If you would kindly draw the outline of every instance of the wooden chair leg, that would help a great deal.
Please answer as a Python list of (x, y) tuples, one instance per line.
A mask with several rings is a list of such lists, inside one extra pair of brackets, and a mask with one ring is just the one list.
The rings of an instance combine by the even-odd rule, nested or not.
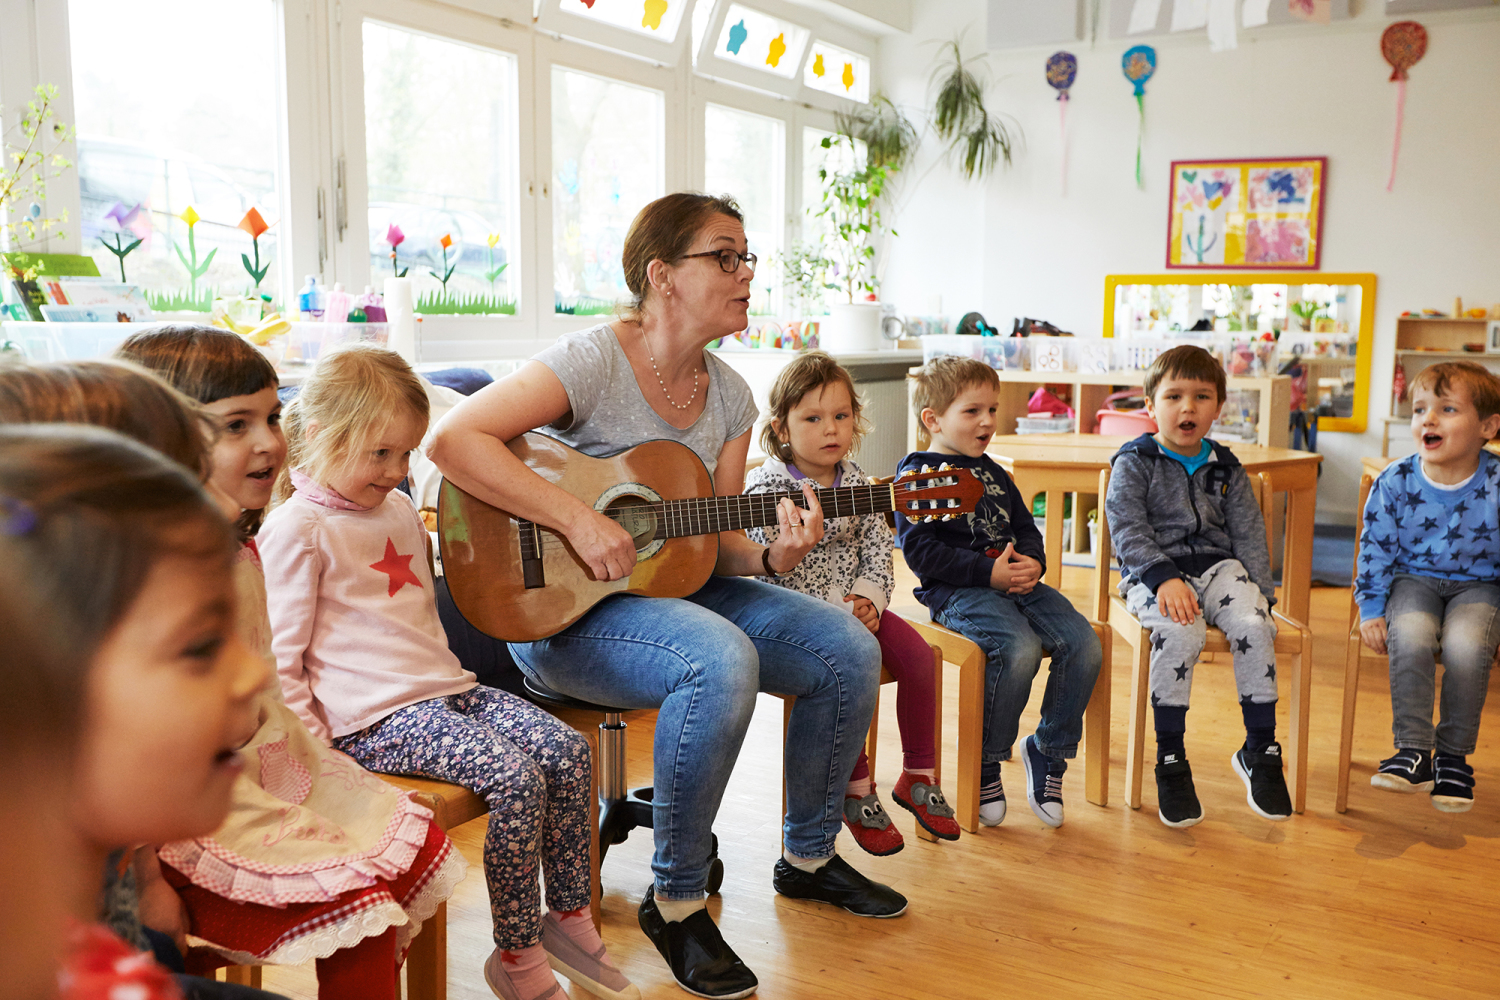
[(955, 808), (960, 827), (972, 834), (978, 831), (979, 800), (982, 749), (985, 655), (976, 645), (959, 666), (959, 713), (957, 748), (959, 764)]
[(1294, 813), (1304, 813), (1306, 798), (1308, 741), (1309, 737), (1309, 709), (1312, 663), (1310, 634), (1304, 630), (1299, 651), (1293, 656), (1292, 693), (1289, 734), (1292, 747), (1289, 775)]
[(1340, 734), (1338, 769), (1336, 784), (1336, 812), (1343, 813), (1347, 811), (1356, 707), (1358, 693), (1361, 649), (1362, 642), (1358, 634), (1354, 632), (1347, 641)]
[(1107, 625), (1096, 625), (1095, 630), (1101, 645), (1102, 665), (1085, 714), (1084, 749), (1086, 759), (1085, 788), (1087, 801), (1099, 806), (1107, 806), (1109, 789), (1110, 721), (1112, 681), (1111, 677), (1112, 629)]
[(878, 743), (879, 719), (879, 691), (877, 691), (877, 700), (875, 710), (872, 715), (865, 741), (864, 748), (871, 779), (875, 777)]
[(262, 985), (262, 966), (229, 966), (224, 969), (224, 982), (260, 989)]
[(423, 926), (416, 938), (412, 940), (406, 960), (407, 1000), (447, 1000), (447, 971), (446, 967), (447, 947), (446, 906), (445, 902), (440, 904), (432, 916)]
[(1139, 809), (1141, 805), (1147, 704), (1149, 700), (1149, 681), (1150, 633), (1142, 628), (1134, 645), (1134, 659), (1132, 677), (1131, 713), (1129, 727), (1126, 768), (1127, 776), (1127, 801), (1130, 809)]

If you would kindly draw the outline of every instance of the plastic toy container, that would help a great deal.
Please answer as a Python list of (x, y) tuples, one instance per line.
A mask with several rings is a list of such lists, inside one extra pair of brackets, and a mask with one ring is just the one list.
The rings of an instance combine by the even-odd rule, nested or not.
[(940, 334), (921, 337), (924, 364), (938, 357), (949, 356), (968, 358), (975, 360), (984, 360), (984, 341), (999, 338), (985, 338), (971, 335)]
[(1032, 336), (1025, 339), (1030, 360), (1030, 370), (1038, 372), (1069, 372), (1074, 370), (1073, 338), (1042, 336)]
[(1056, 433), (1071, 433), (1075, 427), (1075, 418), (1066, 416), (1039, 416), (1018, 417), (1015, 433), (1019, 435)]
[(286, 357), (313, 364), (323, 352), (350, 343), (369, 343), (384, 347), (388, 342), (390, 325), (382, 323), (343, 323), (293, 322), (291, 331), (287, 335), (287, 346)]

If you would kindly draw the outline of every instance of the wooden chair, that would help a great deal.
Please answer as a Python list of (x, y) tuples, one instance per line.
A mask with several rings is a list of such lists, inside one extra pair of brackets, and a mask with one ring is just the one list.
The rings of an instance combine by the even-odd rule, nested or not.
[[(1097, 615), (1121, 635), (1133, 650), (1132, 696), (1126, 767), (1128, 805), (1133, 809), (1140, 809), (1147, 707), (1149, 699), (1150, 634), (1127, 609), (1124, 600), (1111, 589), (1112, 548), (1102, 498), (1106, 497), (1110, 472), (1106, 469), (1100, 474), (1098, 532), (1094, 587)], [(1292, 659), (1289, 741), (1293, 747), (1288, 766), (1293, 809), (1298, 813), (1304, 812), (1311, 670), (1311, 634), (1306, 626), (1273, 609), (1273, 619), (1278, 626), (1274, 652)], [(1268, 548), (1270, 544), (1270, 498), (1272, 494), (1268, 477), (1262, 474), (1251, 477), (1252, 487), (1267, 526)], [(1229, 641), (1220, 630), (1210, 627), (1204, 649), (1208, 652), (1230, 653)]]
[[(408, 1000), (447, 1000), (447, 950), (446, 905), (444, 901), (437, 909), (411, 943), (405, 964)], [(467, 789), (449, 783), (422, 778), (380, 774), (382, 779), (399, 788), (416, 793), (415, 799), (433, 812), (433, 821), (445, 832), (488, 813), (488, 807), (484, 800)], [(226, 982), (261, 988), (263, 966), (230, 966), (224, 970)]]

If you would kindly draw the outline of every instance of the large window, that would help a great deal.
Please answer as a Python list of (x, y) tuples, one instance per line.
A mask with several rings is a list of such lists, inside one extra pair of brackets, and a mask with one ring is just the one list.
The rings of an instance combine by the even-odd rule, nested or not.
[(662, 92), (554, 65), (552, 72), (552, 185), (555, 312), (573, 314), (600, 314), (612, 312), (616, 303), (628, 295), (620, 265), (623, 243), (631, 221), (643, 206), (664, 194), (664, 98)]
[[(374, 277), (389, 276), (397, 265), (414, 280), (418, 311), (425, 313), (514, 313), (519, 286), (518, 141), (516, 122), (516, 60), (513, 56), (366, 21), (363, 32), (370, 266)], [(399, 239), (393, 266), (391, 238)]]
[(777, 307), (775, 255), (782, 250), (785, 221), (784, 196), (785, 126), (780, 120), (709, 103), (705, 111), (705, 186), (710, 193), (733, 195), (743, 212), (749, 250), (757, 254), (761, 262), (752, 288), (751, 311), (758, 314), (774, 312)]
[[(213, 297), (255, 291), (258, 284), (241, 257), (257, 255), (249, 230), (238, 228), (252, 207), (269, 228), (258, 239), (259, 262), (269, 263), (258, 290), (280, 298), (282, 289), (279, 228), (276, 9), (272, 0), (154, 0), (150, 4), (103, 0), (69, 0), (68, 8), (78, 147), (82, 252), (94, 256), (102, 275), (120, 277), (121, 262), (105, 243), (122, 250), (138, 239), (141, 243), (123, 259), (127, 280), (144, 286), (154, 309), (209, 311)], [(196, 56), (221, 45), (232, 57), (223, 63), (199, 60)]]

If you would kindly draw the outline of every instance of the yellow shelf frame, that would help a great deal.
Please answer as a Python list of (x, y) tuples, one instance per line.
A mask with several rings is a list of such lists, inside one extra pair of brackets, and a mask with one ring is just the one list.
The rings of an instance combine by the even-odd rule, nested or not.
[(1146, 274), (1107, 275), (1105, 279), (1104, 323), (1103, 337), (1111, 338), (1115, 327), (1116, 288), (1121, 285), (1196, 285), (1219, 284), (1237, 285), (1270, 284), (1301, 285), (1308, 284), (1351, 285), (1361, 287), (1361, 300), (1358, 336), (1354, 363), (1356, 374), (1352, 416), (1347, 418), (1323, 417), (1319, 419), (1319, 431), (1362, 433), (1367, 429), (1369, 385), (1372, 359), (1377, 278), (1374, 273), (1302, 271), (1247, 271), (1182, 272)]

